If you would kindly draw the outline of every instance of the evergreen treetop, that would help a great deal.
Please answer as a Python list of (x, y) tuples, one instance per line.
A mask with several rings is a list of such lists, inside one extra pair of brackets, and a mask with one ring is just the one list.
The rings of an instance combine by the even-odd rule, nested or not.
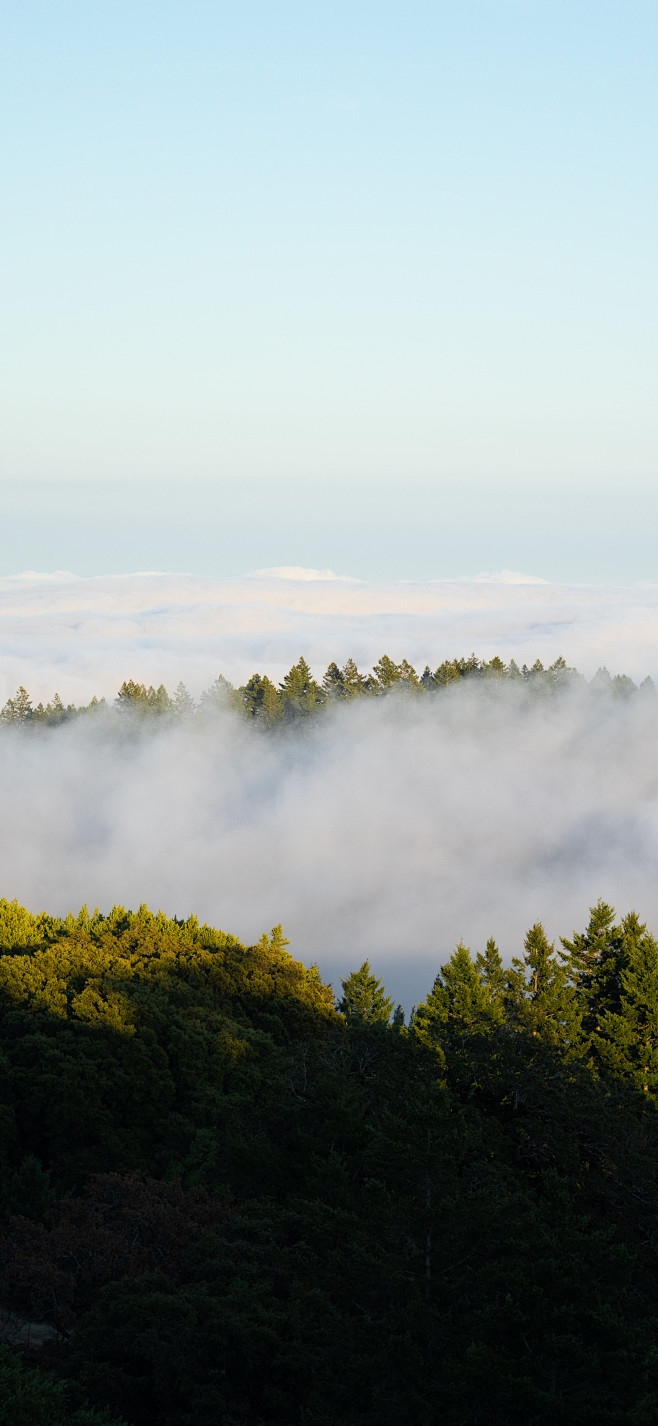
[(337, 1006), (338, 1011), (349, 1020), (358, 1020), (371, 1023), (388, 1023), (393, 1009), (394, 1001), (387, 996), (383, 982), (376, 977), (371, 969), (369, 960), (365, 960), (360, 967), (340, 983), (344, 993)]

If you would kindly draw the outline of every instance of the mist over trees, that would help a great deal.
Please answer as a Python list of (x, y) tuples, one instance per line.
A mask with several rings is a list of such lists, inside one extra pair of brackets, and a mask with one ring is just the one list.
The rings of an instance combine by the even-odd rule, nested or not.
[[(443, 944), (448, 883), (490, 907), (494, 878), (515, 898), (531, 867), (580, 854), (581, 822), (565, 816), (569, 789), (591, 845), (593, 824), (614, 828), (606, 802), (589, 801), (590, 782), (619, 740), (640, 731), (628, 778), (610, 787), (610, 803), (653, 796), (645, 761), (656, 730), (652, 686), (601, 671), (588, 683), (561, 659), (549, 669), (458, 658), (422, 672), (383, 654), (370, 672), (332, 662), (320, 680), (301, 658), (278, 684), (258, 673), (236, 689), (221, 676), (195, 701), (181, 682), (174, 693), (126, 679), (112, 703), (36, 705), (22, 687), (1, 712), (6, 791), (26, 854), (61, 874), (103, 863), (109, 881), (139, 865), (145, 842), (169, 887), (184, 855), (223, 905), (231, 885), (238, 903), (263, 879), (283, 897), (283, 866), (353, 965), (334, 993), (317, 968), (294, 958), (280, 924), (250, 944), (197, 919), (123, 908), (58, 916), (0, 902), (0, 1426), (396, 1426), (407, 1420), (450, 1426), (650, 1426), (658, 1413), (658, 1258), (658, 943), (635, 911), (621, 916), (600, 900), (585, 926), (555, 943), (536, 919), (504, 959), (493, 936), (439, 955), (410, 1015), (394, 1002), (376, 968), (392, 928), (400, 959), (423, 939), (409, 931), (409, 911), (423, 903), (425, 856), (434, 883), (443, 876), (431, 944)], [(546, 835), (532, 864), (528, 828), (543, 817)], [(340, 838), (345, 855), (323, 885), (322, 876)], [(343, 897), (344, 921), (331, 922), (332, 900)], [(394, 819), (396, 841), (382, 841), (381, 825)], [(440, 821), (451, 854), (441, 867)], [(325, 727), (332, 736), (286, 737)], [(487, 799), (474, 799), (493, 767)]]
[[(181, 681), (172, 696), (162, 683), (157, 689), (129, 679), (122, 683), (113, 705), (94, 697), (87, 706), (64, 705), (57, 692), (49, 703), (34, 705), (27, 690), (22, 685), (0, 711), (0, 723), (9, 726), (45, 725), (54, 726), (71, 719), (99, 712), (129, 713), (140, 719), (178, 719), (228, 710), (269, 727), (299, 721), (337, 704), (394, 694), (423, 696), (464, 683), (490, 685), (492, 680), (546, 699), (570, 689), (587, 688), (594, 694), (627, 698), (638, 692), (638, 687), (628, 675), (612, 675), (602, 667), (589, 683), (560, 656), (548, 669), (537, 659), (532, 666), (519, 667), (513, 659), (507, 665), (497, 656), (486, 662), (474, 655), (446, 660), (432, 671), (428, 664), (420, 675), (405, 658), (399, 663), (383, 654), (369, 673), (361, 673), (352, 657), (341, 667), (331, 661), (320, 682), (316, 681), (306, 660), (302, 656), (277, 686), (264, 674), (254, 673), (245, 685), (236, 688), (221, 674), (196, 702)], [(649, 676), (638, 686), (643, 692), (653, 692), (653, 682)]]
[(476, 953), (459, 943), (406, 1023), (367, 960), (343, 980), (337, 998), (318, 972), (293, 958), (280, 925), (250, 946), (213, 927), (140, 909), (53, 917), (4, 900), (0, 904), (1, 1203), (0, 1322), (7, 1347), (0, 1348), (0, 1422), (58, 1426), (335, 1426), (399, 1426), (400, 1421), (595, 1426), (650, 1425), (658, 1409), (656, 1211), (658, 1207), (658, 943), (634, 911), (620, 918), (602, 901), (592, 908), (588, 924), (553, 946), (537, 922), (507, 968), (492, 938)]

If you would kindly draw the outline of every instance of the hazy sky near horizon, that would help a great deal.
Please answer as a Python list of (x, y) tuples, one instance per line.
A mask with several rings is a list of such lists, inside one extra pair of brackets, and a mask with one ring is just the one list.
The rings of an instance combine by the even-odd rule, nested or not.
[[(218, 3), (214, 0), (54, 4), (33, 0), (5, 7), (0, 29), (4, 59), (0, 119), (4, 204), (2, 246), (3, 374), (0, 410), (0, 506), (17, 567), (110, 571), (150, 566), (234, 574), (262, 564), (325, 564), (363, 578), (448, 576), (509, 565), (551, 578), (628, 580), (656, 576), (645, 528), (655, 518), (657, 238), (655, 60), (658, 10), (645, 0), (412, 0), (408, 3)], [(211, 549), (203, 520), (203, 486), (217, 515)], [(257, 553), (249, 559), (248, 530), (264, 509)], [(415, 516), (401, 526), (395, 513), (405, 487)], [(336, 517), (323, 543), (318, 528), (333, 495)], [(131, 482), (156, 520), (135, 516)], [(181, 534), (179, 511), (189, 481), (192, 511)], [(63, 553), (74, 519), (77, 560)], [(43, 483), (57, 496), (53, 521)]]

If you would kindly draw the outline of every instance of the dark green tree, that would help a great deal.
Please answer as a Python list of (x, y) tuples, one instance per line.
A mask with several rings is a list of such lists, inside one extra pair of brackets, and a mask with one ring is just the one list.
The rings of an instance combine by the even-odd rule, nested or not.
[(341, 671), (341, 675), (345, 697), (350, 698), (359, 697), (372, 691), (369, 681), (365, 676), (360, 673), (355, 660), (349, 657)]
[(73, 1409), (67, 1405), (67, 1386), (13, 1354), (7, 1346), (0, 1344), (0, 1426), (126, 1426), (125, 1422), (103, 1408), (95, 1409), (87, 1405)]
[(254, 674), (245, 686), (239, 690), (240, 695), (245, 712), (248, 717), (255, 718), (269, 725), (277, 721), (282, 712), (282, 704), (281, 697), (276, 688), (267, 677)]
[(376, 977), (371, 970), (370, 964), (367, 959), (358, 969), (350, 974), (345, 980), (341, 980), (343, 995), (336, 1007), (349, 1020), (388, 1023), (394, 1004), (392, 998), (387, 997), (383, 982)]
[(401, 677), (401, 669), (388, 655), (382, 655), (378, 662), (374, 665), (373, 670), (376, 690), (379, 694), (386, 692), (399, 682)]
[(313, 678), (310, 667), (302, 656), (285, 676), (280, 686), (280, 695), (283, 706), (283, 713), (285, 717), (307, 716), (315, 710), (318, 704), (324, 702), (324, 692)]
[(474, 653), (466, 659), (462, 658), (448, 659), (436, 668), (433, 676), (437, 687), (445, 687), (464, 678), (478, 677), (481, 665), (480, 661)]
[(422, 687), (421, 681), (414, 667), (404, 658), (399, 665), (400, 675), (400, 683), (409, 689), (418, 689)]
[(619, 971), (619, 1011), (605, 1010), (599, 1013), (598, 1025), (591, 1037), (591, 1042), (602, 1063), (616, 1078), (629, 1081), (640, 1091), (655, 1098), (658, 1094), (658, 944), (634, 912), (624, 919), (623, 962)]
[(538, 922), (528, 932), (525, 939), (525, 957), (514, 957), (508, 979), (507, 1002), (512, 1019), (518, 1026), (547, 1044), (574, 1050), (579, 1038), (581, 1021), (577, 998), (566, 969), (558, 960), (554, 945), (548, 941), (542, 924)]
[(441, 967), (429, 996), (415, 1011), (413, 1021), (415, 1033), (423, 1042), (433, 1044), (460, 1034), (481, 1030), (490, 1025), (492, 1020), (490, 997), (479, 970), (474, 962), (469, 948), (460, 940), (448, 962)]
[(560, 953), (566, 965), (570, 981), (574, 986), (583, 1019), (583, 1032), (590, 1036), (597, 1032), (601, 1015), (608, 1011), (617, 1012), (620, 1008), (621, 984), (620, 975), (625, 956), (625, 937), (624, 924), (615, 925), (615, 909), (600, 899), (596, 905), (590, 908), (590, 920), (584, 933), (574, 932), (571, 940), (561, 938), (564, 951)]
[(323, 691), (328, 700), (345, 699), (344, 679), (340, 669), (336, 663), (332, 661), (329, 665), (323, 677), (322, 684)]
[(488, 938), (484, 953), (477, 952), (475, 964), (488, 998), (489, 1009), (494, 1022), (501, 1023), (505, 1015), (504, 1002), (505, 993), (507, 982), (507, 976), (497, 944), (493, 938)]

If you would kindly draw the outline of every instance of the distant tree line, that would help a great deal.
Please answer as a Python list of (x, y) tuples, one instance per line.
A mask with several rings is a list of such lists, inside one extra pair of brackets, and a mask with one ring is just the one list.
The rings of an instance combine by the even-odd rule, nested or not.
[(406, 1020), (367, 961), (344, 978), (338, 1000), (317, 971), (293, 958), (280, 925), (251, 946), (207, 925), (141, 909), (55, 917), (0, 900), (0, 1333), (14, 1345), (0, 1347), (0, 1426), (388, 1426), (411, 1420), (425, 1426), (652, 1426), (658, 1416), (658, 944), (634, 912), (619, 919), (603, 901), (592, 908), (588, 925), (554, 947), (538, 922), (508, 967), (493, 940), (475, 954), (461, 943), (440, 967), (427, 996)]
[[(399, 664), (384, 654), (368, 673), (362, 673), (351, 657), (342, 667), (332, 661), (319, 683), (314, 677), (309, 665), (302, 656), (277, 686), (266, 674), (254, 673), (245, 685), (236, 688), (220, 674), (196, 703), (182, 681), (171, 696), (162, 683), (157, 689), (131, 679), (123, 682), (113, 705), (95, 697), (86, 706), (64, 705), (57, 692), (48, 704), (34, 704), (22, 685), (0, 711), (0, 723), (12, 726), (53, 725), (102, 711), (128, 712), (140, 718), (179, 719), (228, 709), (268, 726), (305, 718), (331, 706), (359, 699), (405, 694), (419, 696), (435, 693), (463, 682), (503, 681), (546, 698), (572, 687), (587, 686), (593, 693), (627, 699), (639, 691), (637, 684), (627, 675), (611, 676), (606, 668), (600, 668), (588, 685), (581, 674), (561, 657), (546, 669), (539, 659), (530, 667), (524, 664), (520, 669), (513, 659), (507, 665), (498, 657), (483, 662), (474, 653), (467, 658), (445, 659), (433, 672), (427, 664), (421, 675), (405, 658)], [(648, 676), (638, 687), (643, 692), (653, 692), (653, 682)]]

